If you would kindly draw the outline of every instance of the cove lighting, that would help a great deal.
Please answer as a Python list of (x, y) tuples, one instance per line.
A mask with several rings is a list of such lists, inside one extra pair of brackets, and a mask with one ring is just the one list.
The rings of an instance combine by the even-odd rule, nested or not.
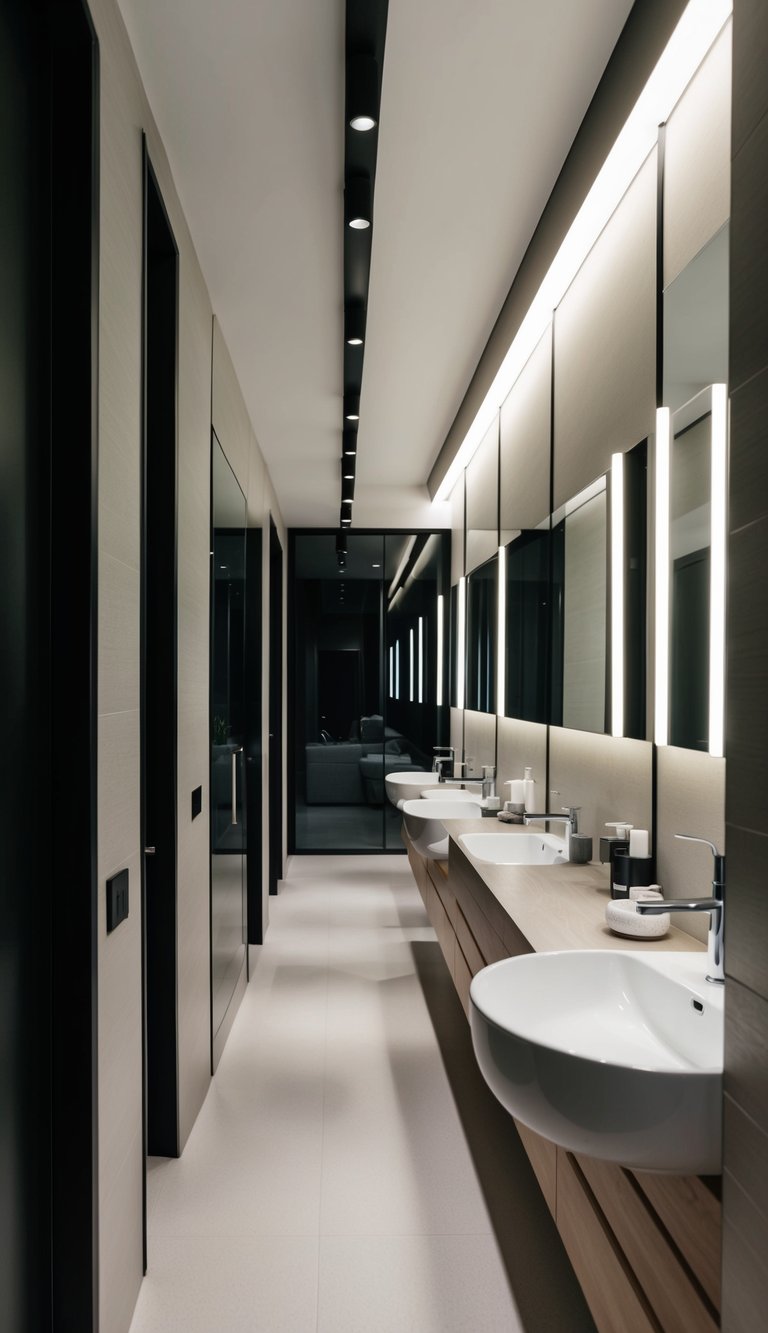
[(611, 690), (612, 736), (622, 738), (624, 730), (624, 651), (625, 629), (624, 574), (625, 556), (624, 547), (624, 453), (612, 454), (611, 472), (610, 509), (611, 535)]
[(670, 408), (660, 407), (656, 414), (655, 463), (655, 678), (654, 737), (657, 745), (667, 745), (668, 739), (669, 629), (670, 555), (669, 525), (670, 519), (670, 467), (671, 425)]
[(399, 700), (400, 694), (400, 643), (397, 639), (395, 646), (395, 692), (394, 697)]
[(732, 0), (690, 0), (554, 258), (477, 413), (432, 499), (436, 503), (447, 500), (460, 474), (475, 453), (522, 370), (549, 325), (555, 310), (612, 214), (657, 141), (658, 126), (665, 122), (732, 12)]
[(418, 621), (418, 685), (417, 700), (420, 704), (423, 703), (424, 656), (423, 617), (419, 616)]
[(497, 715), (503, 716), (505, 711), (505, 678), (506, 656), (506, 549), (503, 545), (498, 548), (497, 587), (497, 662), (496, 709)]
[(409, 631), (409, 701), (414, 703), (414, 660), (415, 656), (414, 647), (414, 632), (412, 628)]
[(711, 421), (711, 511), (710, 592), (710, 670), (709, 693), (709, 753), (714, 756), (724, 756), (725, 627), (726, 551), (727, 525), (726, 516), (727, 470), (727, 392), (725, 384), (714, 384), (711, 389), (712, 404)]
[(389, 696), (390, 698), (394, 696), (394, 650), (393, 645), (390, 645), (389, 650)]
[(466, 601), (466, 580), (463, 576), (459, 579), (457, 602), (457, 649), (456, 664), (457, 674), (456, 707), (460, 709), (464, 709), (465, 671), (465, 623)]
[(439, 708), (443, 703), (443, 664), (444, 642), (444, 597), (440, 593), (437, 597), (437, 651), (436, 674), (436, 703)]

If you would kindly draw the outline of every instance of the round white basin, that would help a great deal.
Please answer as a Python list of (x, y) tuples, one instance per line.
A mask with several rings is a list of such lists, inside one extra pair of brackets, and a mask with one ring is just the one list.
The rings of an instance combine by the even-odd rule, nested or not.
[(420, 794), (425, 799), (444, 801), (452, 801), (475, 802), (481, 793), (481, 784), (473, 784), (466, 788), (451, 787), (446, 782), (439, 786), (422, 790)]
[(481, 970), (472, 980), (470, 1011), (472, 1041), (480, 1068), (493, 1092), (510, 1113), (532, 1129), (569, 1150), (618, 1163), (634, 1169), (683, 1174), (711, 1174), (721, 1170), (721, 1116), (723, 1056), (723, 988), (705, 982), (705, 954), (598, 950), (533, 954), (507, 959)]
[(400, 802), (418, 797), (424, 787), (430, 785), (430, 778), (436, 787), (438, 783), (437, 775), (426, 771), (409, 770), (400, 772), (386, 773), (385, 778), (385, 786), (388, 797), (395, 806), (399, 806)]
[(482, 807), (475, 802), (449, 800), (445, 801), (422, 799), (403, 802), (401, 808), (407, 833), (415, 847), (428, 859), (448, 859), (448, 838), (446, 823), (456, 819), (482, 818)]

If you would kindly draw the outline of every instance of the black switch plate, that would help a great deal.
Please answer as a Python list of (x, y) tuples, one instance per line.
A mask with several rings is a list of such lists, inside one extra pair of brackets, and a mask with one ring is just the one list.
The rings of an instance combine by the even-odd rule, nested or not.
[(106, 882), (107, 898), (107, 932), (114, 930), (121, 922), (127, 918), (129, 911), (129, 872), (127, 867)]
[(193, 820), (202, 812), (202, 786), (199, 786), (191, 792), (191, 816)]

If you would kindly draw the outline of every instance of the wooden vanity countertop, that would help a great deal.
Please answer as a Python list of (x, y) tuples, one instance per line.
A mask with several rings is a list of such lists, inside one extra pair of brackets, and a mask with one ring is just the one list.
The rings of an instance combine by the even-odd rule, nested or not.
[(535, 952), (571, 949), (651, 950), (705, 952), (706, 946), (685, 931), (672, 926), (665, 936), (647, 940), (627, 938), (613, 933), (604, 921), (605, 904), (609, 901), (608, 867), (599, 863), (540, 866), (497, 865), (477, 860), (458, 842), (460, 835), (472, 833), (498, 833), (512, 837), (531, 832), (531, 828), (487, 819), (450, 820), (448, 874), (464, 858), (479, 876)]

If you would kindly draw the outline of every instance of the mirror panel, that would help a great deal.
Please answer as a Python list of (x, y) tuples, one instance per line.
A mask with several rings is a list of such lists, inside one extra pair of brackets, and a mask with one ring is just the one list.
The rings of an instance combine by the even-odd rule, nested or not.
[(499, 426), (496, 418), (466, 470), (466, 572), (470, 572), (492, 556), (498, 549), (499, 444)]
[(498, 556), (495, 556), (470, 574), (466, 581), (466, 672), (465, 707), (479, 712), (495, 713), (498, 582)]
[[(559, 725), (584, 731), (601, 732), (606, 730), (607, 614), (608, 576), (608, 511), (606, 478), (602, 477), (565, 506), (565, 513), (553, 522), (553, 600), (560, 623), (552, 639), (561, 652), (562, 668), (561, 719)], [(558, 702), (556, 697), (553, 701), (553, 722)], [(558, 671), (553, 667), (553, 682), (557, 681)]]

